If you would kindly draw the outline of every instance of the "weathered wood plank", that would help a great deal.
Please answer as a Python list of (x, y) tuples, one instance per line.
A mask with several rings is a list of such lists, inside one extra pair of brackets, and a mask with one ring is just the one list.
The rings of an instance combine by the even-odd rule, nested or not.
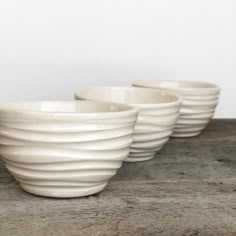
[(134, 235), (183, 235), (187, 236), (194, 235), (209, 236), (236, 235), (236, 120), (217, 120), (212, 122), (201, 136), (189, 139), (172, 139), (153, 161), (139, 163), (125, 163), (119, 172), (104, 191), (96, 195), (79, 199), (53, 199), (34, 196), (24, 192), (8, 173), (0, 161), (0, 235), (6, 236), (11, 235), (17, 236), (38, 235), (93, 235), (97, 236)]

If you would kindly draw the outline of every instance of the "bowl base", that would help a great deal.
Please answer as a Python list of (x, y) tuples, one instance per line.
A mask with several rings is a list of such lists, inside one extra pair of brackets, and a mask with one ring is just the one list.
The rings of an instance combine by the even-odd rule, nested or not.
[(82, 197), (90, 195), (97, 193), (101, 191), (106, 187), (107, 183), (99, 184), (95, 186), (86, 188), (84, 186), (83, 188), (79, 187), (75, 188), (65, 187), (61, 187), (59, 188), (54, 186), (48, 187), (43, 186), (31, 185), (20, 183), (20, 185), (24, 191), (28, 192), (32, 194), (41, 196), (45, 197), (62, 198), (69, 198)]
[(125, 162), (141, 162), (150, 160), (154, 158), (156, 156), (154, 155), (150, 155), (152, 156), (142, 157), (132, 157), (134, 156), (126, 158), (124, 161)]
[(200, 135), (201, 133), (201, 131), (196, 131), (198, 132), (174, 132), (171, 136), (171, 137), (182, 138), (194, 137)]

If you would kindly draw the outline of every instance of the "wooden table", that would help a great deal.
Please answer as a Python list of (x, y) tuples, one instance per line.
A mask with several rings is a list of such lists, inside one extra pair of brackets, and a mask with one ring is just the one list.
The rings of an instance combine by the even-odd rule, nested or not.
[(103, 192), (89, 197), (73, 199), (53, 199), (34, 196), (23, 191), (6, 170), (2, 162), (0, 162), (0, 236), (7, 236), (61, 235), (106, 236), (121, 236), (132, 235), (136, 236), (147, 235), (194, 236), (198, 235), (205, 236), (221, 236), (236, 235), (236, 120), (213, 120), (200, 137), (184, 139), (172, 139), (157, 156), (154, 160), (141, 163), (125, 163), (118, 173)]

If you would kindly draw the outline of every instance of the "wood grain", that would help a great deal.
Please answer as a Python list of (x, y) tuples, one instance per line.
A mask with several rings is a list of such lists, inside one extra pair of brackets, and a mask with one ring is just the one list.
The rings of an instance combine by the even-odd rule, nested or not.
[(236, 120), (213, 120), (203, 134), (198, 137), (186, 139), (172, 139), (153, 160), (141, 163), (125, 163), (118, 173), (112, 180), (104, 191), (96, 195), (79, 199), (53, 199), (34, 196), (24, 192), (9, 174), (0, 161), (0, 236), (6, 236), (11, 235), (15, 236), (62, 235), (105, 236), (152, 235), (211, 236), (236, 235)]

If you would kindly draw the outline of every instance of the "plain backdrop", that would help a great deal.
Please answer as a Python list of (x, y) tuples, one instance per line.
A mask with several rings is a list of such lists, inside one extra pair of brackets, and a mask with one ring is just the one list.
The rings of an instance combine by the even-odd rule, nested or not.
[(131, 81), (142, 79), (163, 79), (174, 80), (178, 79), (207, 81), (216, 83), (222, 87), (221, 101), (217, 110), (217, 117), (236, 118), (236, 0), (167, 0), (163, 1), (149, 0), (44, 0), (37, 1), (27, 0), (0, 0), (0, 101), (11, 100), (27, 100), (31, 99), (52, 100), (73, 99), (73, 94), (75, 90), (96, 85), (130, 85)]

